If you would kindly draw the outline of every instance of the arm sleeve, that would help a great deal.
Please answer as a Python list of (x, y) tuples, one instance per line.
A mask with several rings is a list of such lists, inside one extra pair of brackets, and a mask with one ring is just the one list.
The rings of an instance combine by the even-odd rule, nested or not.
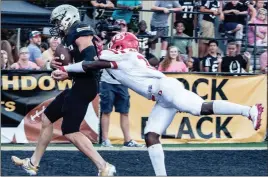
[(203, 66), (206, 67), (210, 67), (210, 63), (209, 59), (204, 59), (203, 62)]
[(80, 24), (78, 28), (77, 26), (74, 36), (73, 41), (74, 41), (80, 37), (85, 36), (93, 36), (94, 34), (93, 29), (89, 26), (88, 26), (85, 24)]
[(84, 61), (73, 64), (66, 66), (64, 66), (62, 70), (66, 71), (66, 72), (83, 73), (88, 72), (92, 70), (110, 68), (114, 68), (114, 65), (110, 64), (112, 63), (107, 61), (102, 61), (98, 60), (100, 61)]
[(217, 2), (217, 8), (221, 8), (221, 6), (220, 2)]
[(205, 5), (201, 5), (209, 9), (210, 1), (207, 0), (204, 4)]
[(83, 64), (82, 60), (81, 62), (76, 63), (66, 66), (63, 67), (66, 72), (70, 72), (81, 73), (85, 73), (85, 72), (82, 65)]

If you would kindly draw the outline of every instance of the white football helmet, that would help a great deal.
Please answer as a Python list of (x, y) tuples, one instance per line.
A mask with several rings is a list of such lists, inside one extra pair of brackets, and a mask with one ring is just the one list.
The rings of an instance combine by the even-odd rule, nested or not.
[(75, 7), (71, 5), (65, 4), (64, 4), (57, 7), (52, 11), (50, 19), (50, 23), (56, 26), (52, 28), (51, 28), (50, 32), (52, 36), (58, 36), (64, 32), (65, 33), (66, 33), (73, 23), (77, 21), (80, 21), (80, 17), (79, 10)]

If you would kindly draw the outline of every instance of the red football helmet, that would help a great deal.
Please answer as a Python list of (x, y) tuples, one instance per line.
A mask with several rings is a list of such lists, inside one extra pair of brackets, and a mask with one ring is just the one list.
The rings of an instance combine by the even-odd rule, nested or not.
[(111, 39), (111, 42), (109, 44), (109, 49), (120, 50), (129, 49), (127, 48), (139, 50), (139, 42), (137, 37), (133, 34), (129, 32), (122, 32), (117, 34)]

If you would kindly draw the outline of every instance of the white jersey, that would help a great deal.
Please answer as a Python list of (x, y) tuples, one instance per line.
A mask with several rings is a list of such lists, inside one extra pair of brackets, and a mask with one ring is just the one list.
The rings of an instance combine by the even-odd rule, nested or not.
[(114, 69), (106, 69), (110, 75), (124, 85), (141, 95), (149, 99), (152, 99), (152, 93), (157, 90), (158, 84), (159, 79), (166, 77), (164, 74), (152, 67), (144, 57), (143, 55), (139, 53), (135, 50), (130, 49), (126, 49), (121, 51), (113, 50), (106, 50), (102, 51), (100, 56), (100, 60), (111, 61), (114, 66)]

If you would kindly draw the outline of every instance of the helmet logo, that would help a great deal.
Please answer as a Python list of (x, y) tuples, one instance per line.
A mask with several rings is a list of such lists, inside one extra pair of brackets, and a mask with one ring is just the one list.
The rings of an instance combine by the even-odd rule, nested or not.
[(119, 40), (123, 40), (124, 39), (124, 35), (120, 34), (116, 34), (118, 35), (114, 36), (114, 40), (119, 41)]
[(64, 60), (65, 58), (64, 54), (61, 54), (60, 57), (61, 60)]

